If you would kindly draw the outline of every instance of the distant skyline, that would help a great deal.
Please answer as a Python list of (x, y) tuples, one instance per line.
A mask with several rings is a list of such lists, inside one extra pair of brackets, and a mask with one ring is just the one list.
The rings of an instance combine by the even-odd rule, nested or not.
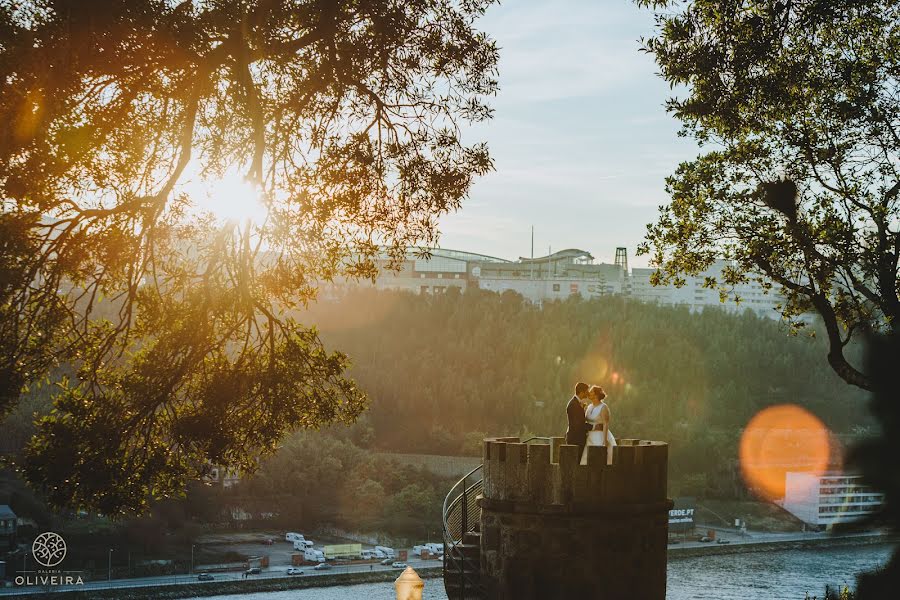
[(512, 259), (530, 253), (531, 225), (535, 226), (535, 255), (572, 247), (590, 251), (598, 261), (613, 262), (616, 246), (627, 246), (630, 265), (645, 266), (648, 257), (635, 257), (636, 246), (643, 239), (647, 223), (656, 222), (658, 206), (668, 203), (663, 181), (681, 162), (697, 156), (698, 146), (691, 140), (677, 137), (678, 123), (664, 110), (664, 102), (673, 93), (660, 77), (652, 56), (641, 52), (639, 38), (653, 34), (653, 14), (635, 6), (631, 0), (560, 0), (551, 3), (538, 0), (507, 0), (490, 8), (477, 27), (491, 35), (500, 47), (500, 93), (493, 100), (494, 119), (466, 130), (465, 140), (486, 140), (495, 161), (495, 172), (477, 180), (461, 210), (441, 220), (441, 247), (467, 250)]

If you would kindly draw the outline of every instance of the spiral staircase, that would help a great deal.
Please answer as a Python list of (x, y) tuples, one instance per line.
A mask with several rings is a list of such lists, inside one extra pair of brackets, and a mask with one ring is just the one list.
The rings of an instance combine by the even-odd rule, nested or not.
[(444, 550), (443, 577), (445, 587), (449, 600), (481, 600), (480, 563), (481, 536), (480, 529), (481, 510), (477, 501), (481, 497), (483, 488), (481, 464), (467, 474), (455, 484), (445, 498), (442, 513), (442, 527)]

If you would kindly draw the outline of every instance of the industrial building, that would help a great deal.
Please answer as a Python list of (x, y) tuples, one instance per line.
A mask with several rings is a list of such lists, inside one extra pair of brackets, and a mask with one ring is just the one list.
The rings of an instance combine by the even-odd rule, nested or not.
[(882, 507), (884, 496), (863, 484), (860, 475), (831, 472), (821, 474), (806, 472), (787, 472), (783, 508), (807, 524), (817, 527), (827, 528), (836, 523), (857, 521), (878, 512)]
[[(560, 300), (576, 295), (586, 299), (606, 295), (621, 295), (645, 302), (663, 305), (683, 305), (694, 311), (713, 305), (734, 312), (752, 311), (761, 316), (780, 318), (778, 307), (781, 300), (777, 293), (768, 293), (760, 283), (753, 281), (737, 286), (728, 293), (729, 301), (722, 304), (718, 289), (708, 289), (703, 286), (709, 276), (721, 282), (724, 269), (729, 265), (728, 261), (716, 261), (707, 271), (686, 279), (686, 284), (680, 288), (671, 285), (653, 286), (650, 279), (656, 270), (652, 268), (629, 268), (626, 248), (616, 248), (616, 258), (614, 264), (598, 262), (590, 252), (578, 249), (565, 249), (540, 257), (521, 257), (514, 261), (470, 252), (444, 249), (431, 249), (427, 258), (410, 251), (398, 270), (389, 270), (387, 259), (378, 261), (381, 272), (374, 282), (343, 281), (323, 290), (323, 298), (332, 297), (349, 287), (370, 285), (380, 289), (397, 289), (423, 294), (443, 293), (452, 288), (463, 290), (469, 287), (502, 293), (508, 290), (519, 293), (529, 302), (539, 305), (547, 301)], [(740, 303), (733, 302), (740, 297)]]

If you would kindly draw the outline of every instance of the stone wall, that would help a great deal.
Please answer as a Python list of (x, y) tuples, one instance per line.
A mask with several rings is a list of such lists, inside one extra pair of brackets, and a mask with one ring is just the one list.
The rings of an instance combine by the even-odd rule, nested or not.
[(666, 443), (625, 439), (613, 452), (612, 464), (607, 464), (606, 448), (589, 447), (588, 465), (579, 464), (578, 448), (555, 437), (551, 444), (522, 444), (516, 437), (484, 440), (484, 490), (481, 505), (481, 575), (487, 600), (519, 600), (565, 598), (660, 600), (665, 599), (667, 524), (671, 501), (666, 497), (667, 447)]

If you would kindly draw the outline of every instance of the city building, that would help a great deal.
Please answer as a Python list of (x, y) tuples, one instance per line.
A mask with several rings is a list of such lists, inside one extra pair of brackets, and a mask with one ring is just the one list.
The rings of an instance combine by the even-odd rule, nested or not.
[(833, 471), (822, 474), (806, 472), (787, 472), (785, 482), (785, 496), (782, 506), (786, 510), (809, 525), (826, 528), (836, 523), (857, 521), (879, 511), (884, 501), (883, 495), (863, 484), (861, 476)]
[(547, 301), (560, 300), (576, 295), (586, 299), (606, 295), (620, 295), (646, 302), (669, 306), (685, 306), (694, 312), (712, 306), (740, 314), (749, 309), (760, 316), (779, 319), (781, 298), (777, 292), (768, 292), (757, 280), (741, 284), (728, 291), (726, 303), (721, 301), (719, 289), (703, 287), (709, 277), (721, 284), (724, 270), (731, 264), (724, 260), (717, 261), (707, 270), (694, 277), (688, 277), (682, 287), (672, 285), (652, 286), (651, 279), (656, 270), (652, 268), (628, 268), (626, 248), (617, 248), (615, 263), (597, 262), (590, 252), (578, 249), (564, 249), (544, 256), (529, 258), (521, 257), (514, 261), (470, 252), (446, 249), (431, 249), (427, 258), (411, 250), (396, 270), (389, 269), (387, 256), (376, 261), (380, 273), (374, 282), (366, 281), (342, 280), (322, 290), (322, 298), (329, 299), (342, 294), (352, 287), (369, 286), (379, 289), (404, 290), (420, 294), (439, 294), (453, 287), (463, 291), (470, 287), (501, 293), (508, 291), (517, 292), (530, 302), (539, 305)]
[(644, 302), (656, 303), (662, 305), (680, 305), (689, 307), (693, 311), (701, 310), (708, 306), (717, 306), (729, 311), (742, 313), (748, 309), (760, 316), (779, 319), (781, 314), (778, 307), (782, 302), (781, 296), (775, 291), (768, 292), (761, 283), (752, 280), (729, 289), (726, 303), (721, 301), (719, 289), (705, 287), (707, 278), (713, 278), (720, 286), (724, 280), (723, 273), (730, 263), (724, 259), (713, 262), (710, 268), (694, 277), (686, 277), (685, 285), (679, 288), (673, 285), (653, 286), (650, 279), (657, 270), (653, 268), (633, 268), (629, 277), (626, 294)]
[(6, 552), (17, 548), (17, 516), (8, 505), (0, 505), (0, 551)]
[(531, 302), (538, 304), (546, 301), (561, 300), (573, 295), (579, 295), (586, 298), (612, 294), (623, 294), (627, 275), (622, 265), (597, 263), (589, 252), (576, 249), (566, 249), (542, 257), (534, 258), (520, 258), (516, 261), (485, 263), (473, 263), (469, 270), (470, 279), (478, 288), (502, 293), (507, 290), (515, 291)]

